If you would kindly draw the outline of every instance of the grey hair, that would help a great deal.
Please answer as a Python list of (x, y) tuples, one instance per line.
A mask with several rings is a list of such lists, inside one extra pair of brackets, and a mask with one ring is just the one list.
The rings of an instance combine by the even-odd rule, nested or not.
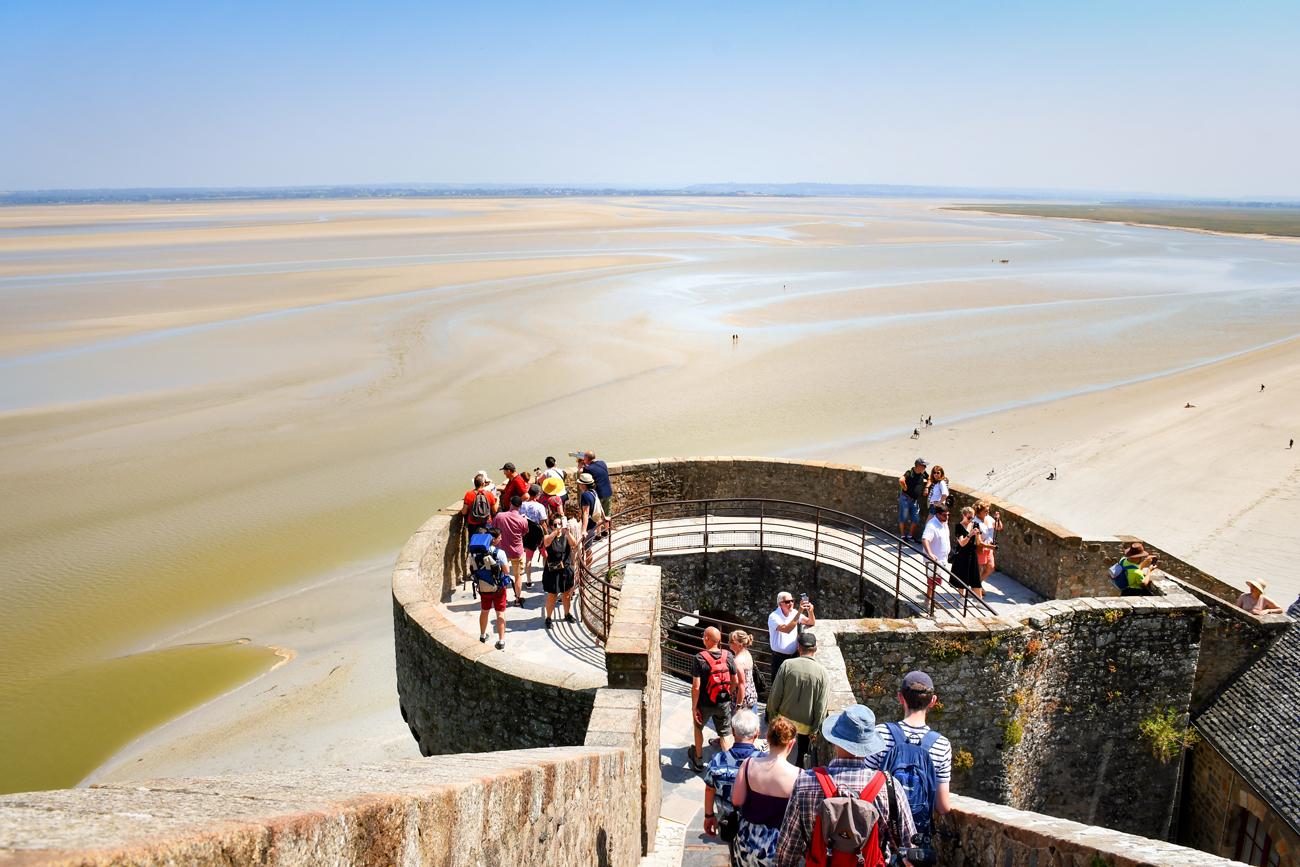
[(752, 741), (757, 736), (760, 727), (759, 718), (753, 710), (743, 709), (734, 713), (732, 720), (732, 727), (736, 740), (744, 742)]

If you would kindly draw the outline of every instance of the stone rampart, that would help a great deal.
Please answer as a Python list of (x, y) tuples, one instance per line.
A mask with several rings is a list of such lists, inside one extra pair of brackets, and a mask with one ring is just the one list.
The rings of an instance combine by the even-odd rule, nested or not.
[(940, 864), (950, 867), (1152, 867), (1228, 867), (1236, 862), (1173, 844), (958, 796), (952, 796), (953, 810), (939, 819), (938, 828), (947, 833), (935, 836)]
[(323, 864), (350, 865), (424, 864), (445, 867), (528, 864), (634, 867), (641, 856), (639, 752), (634, 749), (584, 746), (455, 756), (358, 766), (194, 779), (173, 779), (0, 797), (0, 867), (36, 865), (211, 865), (225, 867), (316, 867)]
[(956, 754), (967, 753), (970, 768), (954, 772), (953, 789), (1013, 806), (1139, 834), (1162, 837), (1168, 828), (1177, 787), (1178, 763), (1161, 763), (1138, 733), (1139, 722), (1169, 708), (1184, 713), (1190, 700), (1201, 628), (1201, 605), (1188, 595), (1166, 597), (1059, 600), (1025, 608), (1023, 624), (995, 618), (968, 618), (953, 624), (924, 620), (872, 620), (832, 624), (856, 698), (876, 710), (882, 722), (900, 718), (896, 694), (902, 674), (920, 667), (933, 677), (941, 704), (930, 714), (930, 722), (951, 740)]

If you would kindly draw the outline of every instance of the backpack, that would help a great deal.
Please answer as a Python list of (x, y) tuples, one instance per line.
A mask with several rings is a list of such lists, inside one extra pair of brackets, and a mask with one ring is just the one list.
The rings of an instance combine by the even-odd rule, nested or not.
[(486, 533), (470, 536), (469, 551), (471, 557), (473, 577), (476, 591), (481, 594), (490, 595), (497, 593), (504, 587), (504, 574), (496, 558), (491, 535)]
[(467, 518), (470, 523), (477, 524), (486, 524), (492, 519), (491, 504), (486, 493), (483, 489), (479, 489), (476, 493), (469, 510)]
[(522, 544), (525, 549), (529, 551), (536, 551), (545, 535), (545, 531), (542, 526), (530, 518), (527, 518), (528, 529), (522, 538)]
[(711, 651), (706, 650), (701, 653), (709, 666), (709, 672), (707, 680), (703, 686), (703, 691), (709, 702), (714, 705), (718, 705), (730, 700), (730, 689), (732, 677), (728, 664), (730, 655), (728, 650), (722, 648), (720, 658), (714, 656)]
[(939, 739), (939, 734), (932, 730), (926, 733), (919, 744), (913, 744), (907, 741), (904, 731), (898, 723), (887, 723), (894, 744), (883, 760), (882, 769), (897, 779), (905, 792), (918, 834), (924, 835), (930, 832), (938, 782), (937, 775), (929, 749)]
[(1113, 584), (1121, 591), (1128, 589), (1129, 585), (1128, 578), (1128, 571), (1123, 564), (1123, 560), (1108, 568), (1108, 574)]
[[(861, 859), (865, 867), (884, 867), (888, 862), (880, 832), (882, 818), (872, 802), (888, 778), (878, 770), (860, 794), (842, 793), (826, 768), (816, 767), (813, 772), (825, 796), (818, 808), (805, 860), (805, 867), (856, 867)], [(889, 787), (891, 807), (893, 813), (893, 788)]]

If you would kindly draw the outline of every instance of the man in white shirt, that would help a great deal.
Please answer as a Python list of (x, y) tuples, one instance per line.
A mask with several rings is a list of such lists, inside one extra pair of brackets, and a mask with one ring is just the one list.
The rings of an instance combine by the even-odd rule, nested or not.
[(799, 655), (797, 646), (799, 627), (804, 626), (811, 627), (815, 625), (815, 615), (813, 605), (804, 598), (797, 609), (793, 597), (789, 592), (781, 591), (777, 596), (778, 608), (769, 615), (768, 621), (771, 656), (770, 674), (773, 684), (782, 663)]
[(940, 564), (946, 565), (951, 546), (951, 542), (948, 525), (949, 508), (941, 504), (935, 507), (933, 514), (927, 523), (922, 536), (922, 545), (926, 559), (927, 589), (927, 598), (932, 598), (934, 589), (942, 581), (939, 568)]

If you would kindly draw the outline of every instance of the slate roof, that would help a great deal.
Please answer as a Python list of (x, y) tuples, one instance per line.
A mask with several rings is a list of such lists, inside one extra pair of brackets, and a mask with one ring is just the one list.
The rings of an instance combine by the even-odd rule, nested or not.
[[(1293, 623), (1256, 662), (1240, 674), (1194, 721), (1195, 727), (1205, 738), (1293, 829), (1300, 833), (1300, 626)], [(1295, 621), (1300, 621), (1300, 598), (1286, 612)]]

